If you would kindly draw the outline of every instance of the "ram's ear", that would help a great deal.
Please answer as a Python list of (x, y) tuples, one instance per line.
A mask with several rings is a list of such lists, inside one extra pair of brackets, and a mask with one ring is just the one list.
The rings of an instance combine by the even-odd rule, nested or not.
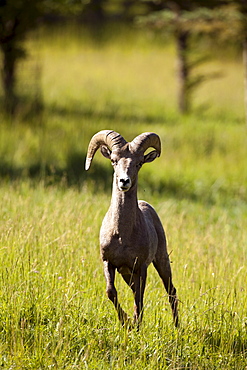
[(159, 157), (159, 153), (155, 150), (153, 151), (152, 151), (144, 156), (144, 163), (152, 162), (154, 160), (158, 157)]
[(103, 145), (100, 147), (101, 154), (105, 157), (105, 158), (110, 159), (112, 151), (111, 153), (111, 151), (107, 146)]

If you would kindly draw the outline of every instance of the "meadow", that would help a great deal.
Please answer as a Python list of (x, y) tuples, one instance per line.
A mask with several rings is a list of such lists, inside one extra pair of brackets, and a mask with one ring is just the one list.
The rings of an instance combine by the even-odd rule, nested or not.
[[(192, 369), (232, 369), (241, 370), (247, 368), (247, 296), (246, 292), (247, 264), (247, 146), (243, 99), (243, 72), (241, 58), (236, 54), (216, 54), (208, 66), (209, 70), (221, 70), (222, 78), (205, 83), (196, 93), (193, 112), (183, 117), (176, 112), (176, 59), (174, 43), (161, 40), (148, 32), (116, 29), (111, 35), (97, 41), (84, 30), (62, 28), (58, 30), (41, 30), (26, 40), (31, 59), (19, 66), (20, 90), (37, 94), (37, 100), (43, 104), (32, 114), (28, 104), (21, 105), (15, 119), (8, 119), (0, 112), (0, 200), (0, 368), (5, 369)], [(118, 130), (128, 141), (144, 131), (153, 131), (160, 135), (162, 142), (162, 154), (160, 158), (142, 168), (139, 177), (139, 198), (150, 202), (156, 209), (166, 230), (174, 280), (180, 300), (180, 327), (174, 328), (167, 295), (154, 268), (149, 266), (145, 300), (144, 320), (139, 332), (122, 328), (117, 319), (113, 305), (106, 297), (102, 265), (99, 253), (98, 233), (101, 223), (110, 201), (112, 168), (109, 162), (97, 152), (89, 173), (84, 172), (84, 161), (88, 143), (92, 135), (102, 129)], [(133, 308), (133, 298), (130, 290), (117, 275), (118, 298), (131, 316)]]

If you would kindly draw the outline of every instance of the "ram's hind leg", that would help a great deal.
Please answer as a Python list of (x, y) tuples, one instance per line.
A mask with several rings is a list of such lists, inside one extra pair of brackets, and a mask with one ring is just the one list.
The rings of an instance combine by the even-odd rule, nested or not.
[(155, 262), (154, 260), (153, 262), (154, 266), (159, 274), (161, 278), (165, 288), (169, 296), (169, 300), (171, 307), (173, 315), (174, 322), (176, 327), (178, 326), (178, 299), (176, 293), (176, 289), (173, 284), (172, 280), (172, 276), (170, 264), (169, 257), (166, 251), (164, 251), (160, 255), (156, 256)]
[(104, 261), (104, 273), (106, 281), (106, 285), (107, 285), (106, 289), (108, 297), (113, 303), (117, 311), (118, 315), (118, 317), (122, 325), (125, 325), (129, 320), (127, 315), (123, 309), (121, 307), (118, 301), (118, 298), (116, 289), (114, 284), (115, 276), (115, 272), (116, 268), (110, 262), (106, 261)]

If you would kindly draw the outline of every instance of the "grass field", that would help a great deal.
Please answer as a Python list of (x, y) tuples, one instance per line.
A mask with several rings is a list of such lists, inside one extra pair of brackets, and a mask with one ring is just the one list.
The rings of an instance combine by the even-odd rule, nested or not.
[[(33, 89), (42, 99), (44, 109), (32, 115), (24, 104), (14, 121), (7, 120), (1, 113), (0, 158), (0, 196), (1, 200), (0, 215), (0, 367), (4, 369), (201, 369), (232, 369), (241, 370), (247, 368), (247, 296), (246, 292), (247, 264), (247, 170), (246, 166), (247, 150), (243, 103), (242, 70), (241, 61), (236, 57), (218, 58), (210, 63), (209, 69), (222, 69), (223, 77), (205, 85), (196, 93), (194, 113), (184, 117), (176, 113), (175, 51), (172, 43), (163, 46), (149, 35), (138, 31), (112, 36), (109, 41), (97, 44), (81, 31), (72, 34), (62, 30), (47, 35), (44, 31), (27, 41), (33, 59), (19, 67), (26, 91)], [(114, 308), (106, 297), (102, 265), (99, 254), (98, 232), (111, 197), (111, 165), (98, 153), (89, 172), (84, 172), (84, 162), (87, 146), (92, 134), (102, 129), (113, 129), (121, 133), (128, 141), (143, 131), (155, 131), (162, 139), (162, 157), (142, 168), (139, 180), (139, 197), (153, 204), (160, 216), (167, 234), (171, 256), (174, 282), (180, 299), (180, 328), (174, 329), (167, 296), (155, 270), (150, 266), (148, 273), (143, 324), (139, 332), (124, 330), (118, 322)], [(117, 285), (121, 302), (131, 316), (133, 307), (132, 292), (117, 275)], [(36, 83), (25, 79), (27, 75), (36, 76)], [(41, 69), (41, 77), (35, 73)]]

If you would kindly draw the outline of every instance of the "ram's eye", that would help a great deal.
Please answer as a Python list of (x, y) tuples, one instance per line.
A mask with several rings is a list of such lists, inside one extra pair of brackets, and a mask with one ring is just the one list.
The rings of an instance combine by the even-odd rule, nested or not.
[(117, 160), (113, 160), (112, 158), (111, 162), (113, 166), (117, 164)]

